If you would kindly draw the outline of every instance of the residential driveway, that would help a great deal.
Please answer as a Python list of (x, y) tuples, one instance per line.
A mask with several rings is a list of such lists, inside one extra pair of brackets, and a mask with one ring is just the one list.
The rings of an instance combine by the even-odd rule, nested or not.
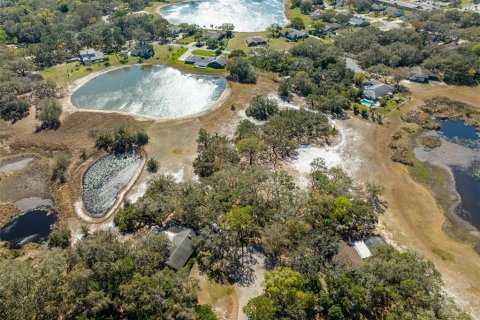
[(248, 302), (252, 298), (258, 296), (262, 294), (265, 287), (265, 282), (264, 284), (265, 276), (265, 257), (257, 252), (252, 255), (257, 262), (252, 266), (253, 278), (251, 283), (247, 285), (234, 284), (237, 292), (239, 309), (238, 316), (237, 320), (248, 320), (247, 316), (243, 312), (243, 308)]

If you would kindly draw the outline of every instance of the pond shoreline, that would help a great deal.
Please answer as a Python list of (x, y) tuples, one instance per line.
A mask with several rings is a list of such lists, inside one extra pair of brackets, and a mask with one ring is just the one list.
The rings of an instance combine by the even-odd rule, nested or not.
[(147, 157), (143, 150), (140, 154), (140, 163), (134, 175), (126, 185), (117, 193), (115, 202), (105, 214), (101, 216), (96, 216), (88, 212), (83, 203), (83, 181), (85, 172), (93, 165), (107, 155), (104, 155), (94, 160), (87, 166), (82, 170), (80, 182), (82, 186), (81, 189), (82, 190), (79, 198), (75, 201), (74, 206), (74, 210), (78, 218), (86, 222), (93, 223), (101, 223), (107, 220), (115, 213), (122, 203), (125, 197), (135, 184), (141, 175), (146, 163)]
[(204, 77), (221, 78), (225, 77), (215, 75), (200, 73), (194, 73), (170, 66), (169, 64), (135, 64), (133, 65), (126, 65), (118, 66), (95, 72), (75, 80), (72, 84), (67, 87), (68, 92), (66, 97), (61, 101), (65, 111), (69, 114), (76, 112), (89, 112), (103, 114), (113, 113), (130, 116), (139, 121), (170, 122), (186, 120), (200, 117), (217, 109), (227, 100), (231, 93), (231, 89), (229, 85), (229, 81), (226, 81), (226, 86), (221, 95), (213, 104), (201, 111), (188, 115), (171, 118), (162, 118), (135, 113), (131, 112), (111, 110), (100, 110), (79, 108), (72, 103), (71, 96), (80, 88), (88, 82), (106, 73), (125, 68), (137, 66), (163, 66), (175, 69), (185, 74), (200, 75)]
[[(425, 136), (431, 135), (431, 132), (423, 131), (418, 134), (418, 137), (413, 138), (414, 145), (413, 152), (416, 158), (426, 166), (435, 167), (447, 173), (448, 177), (448, 181), (446, 181), (444, 188), (452, 197), (450, 204), (446, 210), (446, 214), (447, 218), (452, 219), (457, 224), (458, 224), (472, 235), (480, 239), (480, 230), (470, 222), (460, 216), (459, 212), (462, 208), (462, 198), (457, 187), (457, 183), (452, 167), (459, 167), (463, 169), (466, 169), (476, 162), (480, 161), (480, 155), (476, 155), (476, 150), (468, 151), (466, 147), (455, 145), (457, 144), (442, 139), (442, 145), (439, 150), (435, 151), (435, 149), (427, 152), (418, 140)], [(456, 162), (446, 163), (442, 156), (435, 153), (450, 154), (457, 154), (460, 159)]]

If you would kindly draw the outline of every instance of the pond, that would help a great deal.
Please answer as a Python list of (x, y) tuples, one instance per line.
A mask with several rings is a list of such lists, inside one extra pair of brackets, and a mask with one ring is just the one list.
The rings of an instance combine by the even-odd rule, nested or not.
[(97, 217), (104, 216), (115, 203), (119, 194), (122, 190), (134, 177), (138, 169), (141, 162), (141, 158), (137, 153), (132, 154), (114, 155), (108, 155), (101, 158), (88, 168), (84, 174), (83, 179), (83, 194), (82, 198), (84, 206), (90, 215)]
[(73, 105), (83, 109), (114, 111), (126, 112), (165, 119), (171, 119), (195, 114), (209, 108), (221, 97), (227, 86), (225, 78), (196, 75), (181, 72), (173, 68), (161, 65), (147, 66), (134, 66), (117, 69), (100, 75), (87, 82), (72, 93), (70, 98)]
[(463, 145), (467, 147), (473, 147), (478, 145), (480, 136), (480, 132), (476, 128), (475, 126), (470, 126), (466, 125), (464, 121), (460, 120), (445, 120), (440, 122), (440, 127), (439, 132), (442, 137), (446, 140)]
[(480, 177), (475, 176), (472, 170), (467, 171), (457, 167), (453, 167), (452, 170), (456, 184), (457, 191), (461, 196), (461, 212), (459, 215), (464, 219), (468, 221), (473, 225), (480, 231)]
[(467, 126), (463, 120), (445, 120), (439, 122), (440, 126), (439, 130), (427, 132), (427, 135), (437, 136), (442, 139), (442, 143), (439, 147), (432, 149), (419, 146), (415, 149), (415, 154), (419, 160), (443, 167), (449, 170), (452, 174), (455, 183), (454, 186), (460, 197), (460, 202), (454, 208), (456, 213), (463, 219), (467, 221), (480, 230), (480, 136), (475, 126)]
[(0, 230), (0, 239), (3, 241), (9, 241), (11, 249), (19, 249), (25, 244), (31, 242), (42, 242), (47, 240), (51, 230), (52, 225), (56, 222), (56, 215), (50, 211), (42, 209), (36, 209), (27, 212), (16, 218)]
[(170, 22), (176, 24), (184, 23), (195, 24), (205, 28), (217, 27), (225, 23), (233, 23), (235, 27), (235, 31), (242, 32), (253, 32), (266, 30), (273, 22), (285, 27), (288, 22), (284, 9), (284, 0), (202, 0), (200, 1), (191, 1), (174, 4), (163, 7), (159, 10), (160, 14)]

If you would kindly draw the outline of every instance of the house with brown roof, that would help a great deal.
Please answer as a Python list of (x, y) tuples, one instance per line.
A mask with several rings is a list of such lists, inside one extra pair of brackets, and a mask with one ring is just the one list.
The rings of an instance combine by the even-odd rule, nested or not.
[(248, 47), (254, 47), (262, 45), (266, 45), (268, 43), (260, 36), (255, 36), (251, 37), (247, 37), (246, 39), (246, 42)]

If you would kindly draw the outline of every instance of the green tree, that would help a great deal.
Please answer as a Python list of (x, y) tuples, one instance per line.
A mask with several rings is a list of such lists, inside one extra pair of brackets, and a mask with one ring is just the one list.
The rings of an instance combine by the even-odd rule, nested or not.
[(244, 306), (243, 311), (251, 320), (274, 320), (276, 311), (275, 307), (267, 296), (263, 295), (250, 299), (246, 306)]
[(220, 26), (220, 30), (222, 30), (227, 38), (232, 38), (233, 36), (233, 32), (235, 28), (233, 24), (231, 23), (224, 23)]
[(250, 167), (254, 164), (255, 159), (264, 152), (265, 152), (266, 148), (265, 141), (257, 137), (248, 137), (240, 140), (236, 143), (239, 153), (248, 156)]
[(58, 247), (64, 249), (69, 247), (71, 242), (71, 233), (69, 229), (55, 228), (49, 233), (48, 244), (49, 248)]
[(245, 110), (246, 115), (262, 121), (268, 120), (268, 118), (278, 113), (279, 109), (278, 104), (275, 100), (265, 97), (257, 95), (250, 101), (250, 106)]
[(300, 30), (305, 29), (305, 25), (303, 19), (300, 17), (293, 17), (290, 22), (290, 27), (294, 28), (295, 29)]
[(66, 181), (65, 172), (69, 164), (69, 160), (65, 154), (60, 154), (55, 158), (55, 162), (53, 166), (52, 173), (52, 180), (55, 181), (60, 181), (58, 182), (63, 183)]
[(251, 84), (256, 83), (256, 74), (252, 69), (250, 65), (245, 59), (241, 58), (234, 58), (230, 59), (227, 65), (227, 69), (229, 73), (230, 78), (234, 81), (247, 84)]
[(40, 127), (39, 125), (38, 130), (51, 129), (55, 130), (59, 128), (61, 124), (60, 118), (62, 111), (60, 104), (57, 100), (51, 98), (47, 98), (40, 101), (37, 108), (38, 117), (41, 122)]

